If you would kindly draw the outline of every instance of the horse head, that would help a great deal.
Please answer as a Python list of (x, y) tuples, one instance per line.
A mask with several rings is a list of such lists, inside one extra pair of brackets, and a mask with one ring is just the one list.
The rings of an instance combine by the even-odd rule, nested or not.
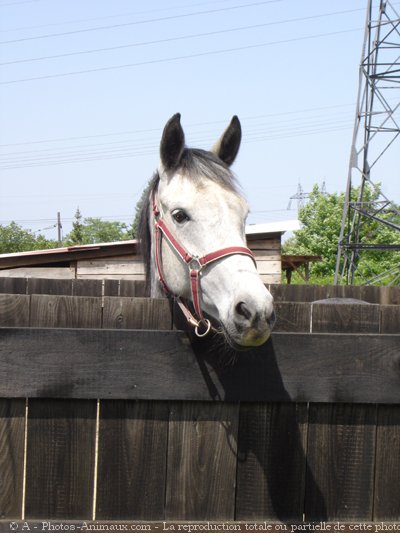
[(183, 302), (192, 302), (194, 311), (185, 303), (181, 304), (199, 336), (210, 329), (211, 323), (217, 324), (231, 346), (236, 349), (244, 349), (261, 345), (269, 338), (273, 319), (273, 298), (258, 275), (254, 259), (246, 244), (245, 223), (248, 212), (248, 204), (240, 193), (230, 167), (238, 154), (241, 138), (241, 129), (239, 119), (235, 116), (211, 151), (187, 148), (179, 114), (175, 114), (167, 123), (164, 129), (160, 145), (160, 165), (151, 182), (148, 200), (142, 214), (142, 239), (145, 243), (144, 250), (150, 284), (151, 296), (156, 297), (165, 292)]

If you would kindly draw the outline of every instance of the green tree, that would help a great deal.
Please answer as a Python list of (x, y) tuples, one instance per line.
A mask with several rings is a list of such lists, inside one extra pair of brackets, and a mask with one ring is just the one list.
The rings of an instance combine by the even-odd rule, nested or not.
[(83, 243), (83, 234), (82, 227), (83, 229), (82, 219), (82, 215), (78, 206), (75, 214), (71, 232), (68, 235), (68, 241), (69, 245), (77, 245)]
[(81, 220), (81, 215), (79, 211), (79, 217), (75, 214), (75, 220), (72, 231), (66, 236), (65, 241), (67, 245), (88, 244), (107, 242), (112, 242), (131, 239), (132, 238), (132, 234), (127, 225), (117, 221), (105, 221), (100, 218), (92, 217), (84, 218), (82, 223)]
[(30, 229), (25, 229), (16, 223), (12, 222), (7, 225), (0, 225), (0, 253), (4, 254), (9, 253), (15, 253), (43, 249), (56, 248), (59, 244), (55, 241), (46, 239), (42, 234), (36, 235)]
[[(304, 255), (318, 255), (322, 257), (323, 261), (311, 264), (310, 270), (312, 283), (332, 283), (335, 270), (338, 239), (340, 232), (344, 199), (344, 193), (327, 194), (320, 191), (318, 185), (314, 185), (307, 204), (300, 210), (299, 217), (303, 228), (295, 232), (294, 236), (285, 242), (283, 248), (283, 254)], [(363, 276), (370, 277), (371, 272), (379, 273), (385, 270), (395, 261), (400, 262), (400, 253), (376, 251), (363, 254), (363, 260), (359, 267), (358, 282), (362, 283)], [(384, 226), (373, 220), (364, 219), (360, 231), (360, 241), (367, 243), (400, 243), (400, 232)], [(364, 194), (365, 200), (372, 203), (376, 201), (379, 195), (378, 187), (367, 187)], [(357, 199), (360, 190), (354, 189), (353, 201)], [(381, 213), (382, 218), (389, 217), (390, 213)]]

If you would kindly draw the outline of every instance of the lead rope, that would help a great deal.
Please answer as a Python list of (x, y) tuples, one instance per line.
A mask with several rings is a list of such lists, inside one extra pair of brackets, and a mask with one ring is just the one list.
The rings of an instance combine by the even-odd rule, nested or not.
[[(190, 311), (180, 297), (174, 296), (175, 300), (179, 306), (187, 321), (190, 324), (194, 327), (196, 336), (200, 338), (205, 337), (212, 330), (216, 332), (220, 332), (220, 330), (212, 326), (211, 322), (203, 317), (201, 321), (196, 320)], [(203, 323), (206, 327), (204, 332), (199, 332), (199, 326)]]

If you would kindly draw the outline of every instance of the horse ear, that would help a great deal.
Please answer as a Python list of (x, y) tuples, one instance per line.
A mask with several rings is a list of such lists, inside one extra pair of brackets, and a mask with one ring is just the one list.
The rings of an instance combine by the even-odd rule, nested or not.
[(230, 124), (221, 137), (213, 147), (211, 151), (217, 155), (226, 165), (230, 166), (234, 161), (238, 153), (241, 141), (241, 127), (240, 122), (237, 116), (234, 116), (232, 119)]
[(177, 113), (169, 119), (164, 128), (160, 145), (160, 155), (162, 164), (167, 171), (177, 167), (180, 161), (185, 145), (185, 141), (184, 132), (180, 123), (181, 114)]

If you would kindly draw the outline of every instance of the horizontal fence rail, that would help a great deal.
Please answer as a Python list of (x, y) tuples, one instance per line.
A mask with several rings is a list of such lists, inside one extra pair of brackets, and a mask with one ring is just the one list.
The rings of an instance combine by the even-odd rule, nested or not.
[(281, 302), (276, 304), (278, 320), (271, 340), (262, 347), (237, 355), (235, 364), (225, 365), (222, 357), (200, 343), (191, 346), (185, 333), (173, 329), (173, 313), (166, 299), (67, 296), (51, 295), (0, 295), (0, 396), (8, 397), (111, 398), (169, 400), (285, 401), (395, 403), (400, 401), (400, 306), (369, 304), (346, 304)]
[[(80, 279), (58, 279), (24, 278), (14, 278), (2, 277), (0, 272), (0, 293), (29, 294), (51, 294), (83, 296), (145, 296), (145, 285), (144, 281), (106, 279), (102, 280)], [(400, 305), (400, 286), (335, 286), (323, 285), (319, 286), (305, 285), (267, 284), (277, 303), (281, 301), (310, 302), (328, 298), (352, 298), (362, 300), (369, 303)]]
[(33, 287), (26, 282), (15, 295), (10, 284), (0, 297), (0, 517), (12, 520), (62, 519), (67, 520), (242, 520), (317, 521), (321, 520), (400, 521), (398, 490), (400, 483), (400, 308), (391, 292), (390, 302), (367, 304), (310, 303), (328, 296), (285, 302), (275, 293), (277, 322), (272, 339), (262, 348), (237, 355), (217, 353), (209, 343), (192, 343), (183, 332), (175, 329), (176, 312), (166, 300), (150, 300), (131, 293), (121, 282), (112, 283), (114, 295), (101, 283), (81, 284), (64, 286), (64, 294), (50, 284)]
[(0, 397), (107, 398), (170, 400), (277, 401), (390, 403), (400, 402), (400, 335), (274, 333), (271, 340), (263, 347), (238, 357), (235, 364), (225, 365), (219, 359), (195, 354), (183, 332), (176, 331), (17, 328), (0, 328)]
[[(168, 330), (173, 329), (173, 323), (178, 319), (176, 310), (172, 309), (167, 299), (152, 299), (140, 297), (113, 297), (73, 296), (38, 294), (29, 295), (0, 293), (0, 327), (56, 327), (79, 328), (146, 329)], [(324, 302), (275, 302), (275, 309), (277, 317), (273, 332), (366, 333), (400, 333), (400, 305), (385, 305), (358, 303), (339, 304), (329, 300)]]

